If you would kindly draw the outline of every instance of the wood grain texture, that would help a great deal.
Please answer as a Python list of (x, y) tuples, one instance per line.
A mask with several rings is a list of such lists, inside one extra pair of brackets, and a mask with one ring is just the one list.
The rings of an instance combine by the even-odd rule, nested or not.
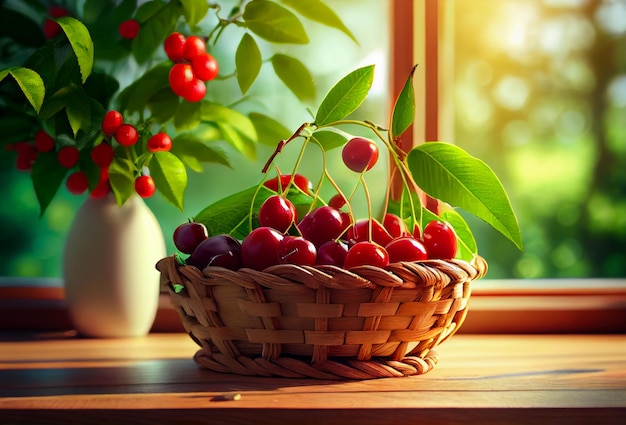
[(0, 334), (0, 423), (205, 423), (209, 417), (212, 423), (298, 424), (317, 423), (408, 424), (421, 417), (429, 424), (469, 423), (567, 423), (622, 423), (626, 415), (626, 335), (457, 335), (439, 347), (440, 362), (433, 371), (421, 376), (338, 382), (308, 379), (264, 378), (215, 373), (199, 369), (191, 358), (198, 347), (184, 334), (152, 334), (144, 339), (81, 339), (68, 334), (42, 335), (32, 339), (20, 334)]

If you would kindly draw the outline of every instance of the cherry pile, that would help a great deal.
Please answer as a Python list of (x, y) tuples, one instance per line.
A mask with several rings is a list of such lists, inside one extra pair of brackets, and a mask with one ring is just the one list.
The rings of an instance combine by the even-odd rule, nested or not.
[[(292, 186), (309, 195), (313, 186), (307, 178), (299, 174), (278, 176), (263, 183), (265, 187), (276, 192), (265, 199), (258, 211), (258, 225), (241, 242), (226, 234), (209, 236), (204, 224), (192, 221), (178, 225), (173, 236), (174, 244), (179, 251), (189, 255), (185, 263), (202, 269), (208, 266), (219, 266), (234, 270), (249, 268), (261, 271), (271, 266), (281, 264), (293, 264), (306, 266), (331, 265), (347, 269), (366, 265), (384, 268), (393, 263), (421, 261), (431, 259), (453, 259), (457, 253), (457, 238), (454, 230), (449, 224), (439, 220), (430, 221), (422, 228), (415, 224), (411, 230), (397, 214), (385, 213), (382, 222), (371, 216), (355, 219), (348, 201), (342, 193), (338, 193), (326, 204), (313, 207), (300, 218), (294, 204), (287, 198), (288, 188)], [(342, 155), (344, 165), (361, 176), (376, 164), (379, 154), (377, 144), (367, 139), (355, 136), (344, 145)]]
[(206, 41), (201, 37), (194, 35), (187, 37), (180, 33), (174, 32), (167, 37), (164, 42), (164, 49), (167, 56), (175, 64), (170, 68), (169, 79), (169, 83), (172, 90), (175, 94), (190, 102), (196, 102), (202, 100), (206, 94), (207, 89), (205, 82), (212, 80), (217, 77), (219, 69), (217, 60), (206, 51)]

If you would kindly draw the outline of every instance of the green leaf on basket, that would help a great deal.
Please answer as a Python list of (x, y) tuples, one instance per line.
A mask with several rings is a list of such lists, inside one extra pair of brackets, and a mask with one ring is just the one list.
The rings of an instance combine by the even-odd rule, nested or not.
[(408, 155), (406, 161), (416, 183), (427, 193), (433, 197), (465, 210), (483, 220), (505, 236), (521, 250), (523, 245), (518, 222), (507, 195), (501, 183), (489, 166), (482, 161), (473, 157), (457, 146), (440, 142), (429, 142), (420, 145), (411, 150)]
[(308, 44), (309, 40), (304, 28), (298, 17), (285, 8), (273, 2), (266, 0), (253, 0), (245, 6), (243, 14), (244, 24), (253, 32), (268, 41), (278, 43)]
[(88, 30), (83, 23), (74, 18), (65, 16), (58, 19), (58, 22), (68, 39), (78, 62), (79, 67), (82, 80), (82, 83), (85, 83), (92, 70), (94, 58), (94, 45)]
[(238, 84), (242, 93), (245, 94), (257, 78), (262, 66), (262, 59), (260, 50), (254, 38), (245, 32), (237, 48), (235, 57), (236, 69), (236, 75)]
[(170, 152), (156, 152), (149, 163), (150, 174), (153, 178), (156, 186), (165, 199), (173, 205), (182, 211), (183, 209), (183, 197), (184, 191), (187, 185), (187, 174), (185, 166), (179, 158)]
[(132, 161), (122, 157), (117, 154), (109, 167), (109, 180), (111, 188), (115, 196), (117, 204), (121, 205), (133, 195), (134, 191), (135, 167)]
[(374, 65), (369, 65), (353, 71), (344, 77), (332, 87), (321, 103), (315, 118), (315, 123), (320, 127), (345, 118), (360, 106), (367, 96), (373, 82), (374, 70)]
[(291, 131), (285, 127), (280, 123), (269, 116), (256, 112), (251, 112), (248, 116), (255, 128), (259, 143), (275, 147), (280, 141), (286, 139), (291, 135)]
[(402, 90), (397, 99), (393, 109), (391, 131), (392, 139), (395, 140), (395, 138), (400, 136), (410, 127), (413, 122), (415, 113), (415, 99), (413, 83), (413, 77), (416, 67), (413, 67), (409, 76)]
[(358, 44), (356, 37), (352, 33), (333, 10), (320, 0), (281, 0), (281, 2), (291, 7), (303, 16), (327, 26), (340, 30)]
[(304, 64), (295, 58), (282, 54), (275, 54), (272, 58), (272, 65), (276, 74), (289, 89), (301, 101), (305, 101), (314, 99), (316, 94), (316, 89), (313, 77)]
[(40, 217), (43, 215), (62, 183), (67, 173), (67, 169), (59, 166), (57, 155), (53, 150), (52, 152), (39, 153), (37, 159), (33, 165), (31, 177), (33, 182), (34, 189), (40, 206)]
[(180, 293), (185, 288), (184, 285), (175, 283), (173, 283), (172, 286), (173, 289), (176, 294)]
[(324, 130), (318, 130), (313, 133), (311, 140), (319, 144), (325, 151), (329, 151), (336, 148), (343, 146), (347, 141), (347, 137), (340, 133), (336, 131)]
[(45, 85), (40, 75), (31, 69), (23, 67), (16, 67), (6, 70), (0, 71), (0, 82), (8, 75), (12, 76), (31, 105), (36, 112), (39, 113), (44, 101), (45, 93)]

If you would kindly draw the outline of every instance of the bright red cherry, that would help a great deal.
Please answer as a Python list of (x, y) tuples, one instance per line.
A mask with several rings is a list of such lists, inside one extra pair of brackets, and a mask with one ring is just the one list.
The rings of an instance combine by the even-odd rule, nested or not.
[(78, 162), (80, 158), (80, 153), (78, 149), (74, 146), (65, 146), (58, 151), (57, 157), (60, 164), (65, 168), (71, 168), (75, 166)]
[(428, 223), (423, 230), (422, 240), (428, 254), (428, 257), (434, 259), (451, 259), (455, 257), (457, 252), (457, 240), (455, 231), (450, 224), (436, 220), (435, 220)]
[(109, 192), (110, 188), (109, 183), (109, 179), (108, 168), (101, 168), (100, 171), (99, 181), (97, 185), (92, 189), (90, 193), (90, 197), (94, 199), (101, 199), (105, 197)]
[(264, 201), (259, 210), (258, 220), (261, 226), (270, 227), (284, 233), (297, 221), (297, 213), (294, 204), (289, 200), (277, 195), (272, 195)]
[(118, 31), (122, 38), (128, 39), (132, 39), (136, 38), (139, 33), (141, 27), (139, 22), (133, 19), (129, 19), (122, 22), (118, 27)]
[(328, 241), (336, 239), (343, 233), (345, 229), (342, 217), (338, 210), (329, 206), (320, 206), (311, 211), (304, 216), (297, 226), (302, 236), (313, 243), (317, 247)]
[(241, 250), (242, 260), (242, 266), (261, 271), (269, 267), (280, 263), (280, 259), (279, 255), (281, 242), (284, 238), (283, 234), (272, 228), (268, 227), (258, 227), (253, 230), (246, 236), (242, 242)]
[(286, 236), (282, 241), (280, 245), (279, 258), (281, 263), (286, 264), (307, 265), (311, 266), (316, 264), (317, 255), (317, 251), (313, 243), (300, 236)]
[(179, 225), (175, 230), (173, 234), (173, 242), (177, 249), (182, 252), (187, 254), (191, 254), (201, 242), (208, 238), (208, 232), (206, 226), (202, 223), (190, 221)]
[(341, 209), (347, 202), (345, 198), (341, 194), (337, 193), (329, 200), (328, 205), (332, 207), (337, 209)]
[(134, 185), (135, 191), (140, 197), (144, 198), (148, 198), (152, 196), (156, 191), (156, 186), (154, 181), (152, 177), (148, 175), (141, 175), (135, 179)]
[(375, 219), (371, 219), (371, 237), (370, 234), (370, 220), (366, 218), (357, 220), (348, 230), (347, 237), (350, 244), (354, 244), (358, 242), (367, 241), (372, 241), (377, 243), (382, 246), (387, 245), (393, 238), (380, 222)]
[(90, 154), (92, 160), (97, 166), (101, 168), (105, 168), (109, 166), (112, 162), (114, 158), (114, 150), (112, 146), (105, 141), (103, 141), (93, 148)]
[(55, 143), (53, 138), (44, 130), (40, 128), (35, 135), (35, 146), (38, 152), (48, 152), (54, 149)]
[(217, 77), (219, 71), (218, 62), (213, 56), (208, 53), (201, 53), (194, 57), (191, 63), (194, 74), (197, 78), (203, 81), (208, 81), (212, 80)]
[(345, 144), (342, 151), (342, 158), (345, 165), (351, 170), (359, 173), (371, 169), (377, 162), (379, 155), (379, 150), (377, 145), (371, 140), (359, 137), (354, 137)]
[[(280, 174), (280, 187), (279, 184), (279, 180), (278, 176), (268, 180), (264, 182), (264, 186), (273, 191), (278, 192), (282, 191), (286, 188), (289, 183), (291, 179), (292, 174)], [(309, 179), (299, 174), (295, 174), (293, 177), (293, 183), (297, 188), (306, 193), (311, 193), (313, 188), (312, 184)]]
[(344, 242), (337, 240), (332, 240), (322, 244), (317, 250), (317, 265), (333, 265), (339, 267), (343, 267), (348, 250), (348, 245)]
[(183, 47), (183, 58), (191, 63), (195, 57), (201, 54), (206, 53), (206, 43), (203, 38), (193, 35), (187, 38)]
[(182, 97), (188, 92), (190, 87), (196, 79), (193, 72), (191, 65), (187, 63), (177, 63), (170, 68), (169, 77), (169, 84), (173, 92), (177, 95)]
[(172, 140), (168, 134), (164, 133), (157, 133), (150, 137), (147, 143), (147, 147), (148, 151), (153, 152), (166, 151), (170, 151), (172, 147)]
[(167, 37), (164, 42), (164, 49), (169, 59), (174, 63), (178, 63), (183, 61), (183, 48), (186, 41), (186, 37), (182, 34), (177, 32), (173, 32)]
[(420, 261), (428, 259), (428, 255), (425, 247), (421, 242), (410, 236), (402, 236), (393, 240), (388, 244), (385, 247), (389, 255), (389, 262), (392, 263), (407, 261), (405, 262)]
[(105, 115), (103, 119), (102, 126), (102, 130), (105, 135), (109, 136), (113, 135), (118, 128), (124, 123), (123, 117), (120, 112), (113, 110), (109, 110)]
[(187, 86), (186, 91), (183, 93), (182, 97), (186, 100), (190, 102), (197, 102), (203, 99), (206, 94), (206, 84), (201, 80), (197, 78), (194, 78), (191, 83)]
[(121, 145), (126, 146), (132, 146), (138, 141), (139, 135), (136, 128), (130, 124), (122, 124), (115, 132), (114, 136), (116, 141)]
[(405, 222), (397, 215), (390, 213), (386, 213), (383, 220), (383, 226), (389, 233), (393, 238), (397, 238), (403, 236), (409, 235), (409, 232)]
[(389, 265), (389, 256), (385, 248), (375, 243), (365, 241), (363, 242), (359, 242), (350, 248), (347, 253), (344, 264), (345, 269), (349, 269), (359, 266), (368, 265), (383, 268)]
[(74, 172), (69, 175), (66, 181), (66, 186), (69, 192), (75, 195), (79, 195), (85, 192), (88, 188), (89, 183), (86, 174), (82, 171), (79, 170)]

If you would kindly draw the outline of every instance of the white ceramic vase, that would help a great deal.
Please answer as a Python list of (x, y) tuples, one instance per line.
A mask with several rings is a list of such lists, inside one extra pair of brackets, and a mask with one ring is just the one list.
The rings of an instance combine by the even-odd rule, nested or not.
[(146, 335), (152, 326), (158, 306), (160, 274), (155, 267), (156, 262), (167, 255), (163, 233), (155, 216), (140, 197), (134, 196), (121, 206), (117, 205), (113, 194), (101, 199), (88, 198), (78, 211), (68, 235), (65, 248), (63, 273), (68, 309), (75, 327), (80, 335), (91, 337), (133, 337)]

